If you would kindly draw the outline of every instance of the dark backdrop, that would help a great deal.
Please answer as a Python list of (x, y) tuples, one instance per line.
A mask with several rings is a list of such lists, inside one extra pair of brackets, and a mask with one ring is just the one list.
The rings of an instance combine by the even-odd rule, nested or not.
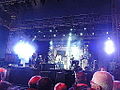
[(3, 26), (0, 26), (0, 58), (5, 58), (5, 56), (7, 45), (8, 37), (9, 33), (9, 29)]

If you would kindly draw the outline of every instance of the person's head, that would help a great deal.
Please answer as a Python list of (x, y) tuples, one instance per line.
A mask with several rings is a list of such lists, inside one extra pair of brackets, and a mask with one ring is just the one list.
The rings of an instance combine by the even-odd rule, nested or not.
[(6, 77), (7, 69), (3, 68), (0, 68), (0, 81), (4, 81)]
[(76, 84), (72, 87), (68, 89), (70, 90), (90, 90), (90, 89), (87, 84), (81, 83), (77, 84)]
[(0, 90), (8, 90), (12, 85), (12, 84), (6, 81), (2, 81), (1, 83), (0, 81)]
[(75, 75), (75, 82), (78, 83), (82, 83), (86, 82), (86, 74), (82, 71), (78, 71), (80, 72), (76, 72)]
[(67, 85), (64, 83), (58, 83), (54, 86), (54, 90), (67, 90)]
[(102, 87), (102, 90), (112, 90), (113, 86), (113, 76), (109, 73), (105, 71), (98, 71), (94, 73), (91, 83), (91, 87), (97, 89), (97, 90), (101, 90)]
[(38, 84), (38, 90), (51, 90), (52, 86), (52, 81), (47, 77), (43, 77), (43, 78), (39, 80), (37, 86)]
[(42, 78), (42, 77), (38, 75), (36, 76), (31, 77), (31, 78), (28, 82), (28, 86), (31, 88), (37, 88), (37, 84), (40, 79)]
[(120, 90), (120, 81), (114, 81), (113, 84), (113, 90)]

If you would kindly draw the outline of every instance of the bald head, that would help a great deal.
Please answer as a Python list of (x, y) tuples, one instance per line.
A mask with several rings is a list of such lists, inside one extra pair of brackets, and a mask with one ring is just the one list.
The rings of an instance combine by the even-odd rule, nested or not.
[(113, 76), (109, 73), (105, 71), (98, 71), (94, 73), (92, 80), (93, 82), (102, 87), (102, 90), (112, 90), (113, 86)]

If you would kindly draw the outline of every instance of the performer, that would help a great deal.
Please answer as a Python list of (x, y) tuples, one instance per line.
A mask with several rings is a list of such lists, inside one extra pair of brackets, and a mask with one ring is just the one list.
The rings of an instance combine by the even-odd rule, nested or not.
[(88, 60), (87, 59), (83, 59), (82, 62), (82, 69), (85, 70), (85, 67), (89, 66), (88, 65)]
[(31, 67), (34, 67), (36, 63), (37, 55), (36, 53), (33, 53), (32, 57), (29, 59), (29, 63)]
[(74, 56), (72, 54), (70, 58), (71, 67), (73, 67), (75, 63), (74, 60)]
[(43, 64), (44, 62), (42, 58), (42, 57), (41, 53), (40, 56), (39, 54), (36, 60), (36, 64)]

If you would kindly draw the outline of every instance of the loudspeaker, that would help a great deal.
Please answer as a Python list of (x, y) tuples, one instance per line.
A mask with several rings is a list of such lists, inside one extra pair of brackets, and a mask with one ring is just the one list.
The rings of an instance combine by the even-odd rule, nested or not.
[(9, 33), (9, 29), (5, 27), (0, 25), (0, 58), (5, 58), (5, 56), (7, 45), (8, 37)]

